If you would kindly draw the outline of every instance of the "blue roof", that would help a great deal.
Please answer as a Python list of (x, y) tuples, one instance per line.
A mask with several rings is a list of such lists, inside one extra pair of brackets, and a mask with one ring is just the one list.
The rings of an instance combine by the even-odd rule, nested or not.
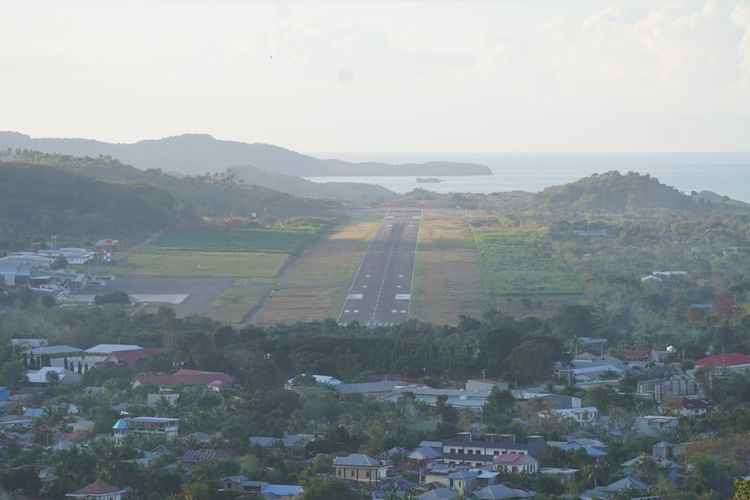
[(44, 412), (44, 409), (40, 408), (29, 408), (24, 412), (23, 416), (26, 417), (37, 418), (43, 416)]
[(122, 429), (127, 429), (127, 422), (123, 419), (119, 419), (113, 426), (112, 428), (115, 429), (124, 430)]
[(293, 496), (298, 495), (303, 493), (303, 489), (301, 486), (293, 485), (288, 485), (268, 484), (262, 488), (261, 493), (262, 495), (272, 494), (280, 496)]

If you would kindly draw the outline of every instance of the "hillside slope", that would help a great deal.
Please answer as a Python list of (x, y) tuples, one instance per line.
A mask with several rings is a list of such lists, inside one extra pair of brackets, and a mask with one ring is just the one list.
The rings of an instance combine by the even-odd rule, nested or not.
[(116, 184), (95, 180), (51, 167), (19, 163), (0, 162), (0, 247), (10, 248), (35, 236), (48, 236), (52, 234), (63, 234), (67, 237), (103, 236), (156, 230), (193, 218), (192, 214), (168, 193), (160, 189), (140, 183)]
[(169, 193), (172, 197), (185, 203), (193, 211), (200, 216), (223, 217), (231, 215), (248, 216), (255, 213), (263, 223), (278, 218), (305, 215), (322, 215), (338, 207), (335, 203), (314, 200), (300, 199), (290, 195), (248, 183), (244, 185), (231, 178), (219, 175), (182, 177), (166, 174), (156, 168), (143, 171), (108, 157), (76, 157), (65, 155), (40, 153), (33, 151), (22, 151), (13, 155), (14, 160), (32, 164), (50, 166), (76, 174), (104, 181), (122, 183), (142, 183), (157, 187)]
[(571, 183), (547, 188), (534, 196), (531, 202), (532, 207), (539, 210), (592, 213), (616, 213), (623, 214), (657, 210), (666, 210), (696, 212), (706, 211), (709, 207), (699, 202), (671, 187), (660, 183), (657, 179), (650, 176), (631, 173), (624, 175), (615, 170), (601, 174), (595, 174)]
[(222, 171), (226, 168), (238, 165), (252, 165), (266, 171), (288, 175), (305, 176), (348, 175), (380, 175), (382, 169), (388, 168), (391, 175), (442, 175), (451, 170), (456, 174), (467, 175), (481, 175), (490, 173), (489, 167), (457, 163), (445, 163), (435, 164), (435, 172), (429, 166), (416, 171), (410, 166), (390, 166), (382, 164), (357, 164), (337, 161), (335, 167), (328, 165), (335, 160), (325, 161), (277, 146), (266, 144), (218, 140), (207, 134), (187, 134), (155, 140), (145, 140), (130, 144), (115, 144), (86, 139), (31, 138), (27, 135), (14, 132), (0, 132), (0, 149), (17, 148), (76, 156), (111, 156), (140, 169), (152, 169), (159, 168), (165, 171), (191, 175)]

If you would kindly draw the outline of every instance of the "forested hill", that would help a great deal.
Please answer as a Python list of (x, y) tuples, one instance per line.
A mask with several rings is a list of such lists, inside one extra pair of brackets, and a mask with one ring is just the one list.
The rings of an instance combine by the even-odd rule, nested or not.
[(304, 215), (325, 215), (339, 206), (335, 203), (295, 198), (290, 195), (217, 174), (211, 175), (178, 177), (166, 174), (158, 169), (140, 170), (109, 157), (76, 157), (65, 155), (40, 153), (35, 151), (21, 150), (12, 154), (12, 160), (31, 164), (44, 165), (87, 177), (110, 182), (125, 183), (143, 183), (162, 189), (167, 192), (175, 199), (185, 203), (191, 210), (200, 216), (223, 217), (231, 215), (249, 217), (254, 213), (261, 222), (268, 222), (281, 218)]
[(491, 173), (487, 166), (458, 163), (444, 163), (426, 164), (415, 170), (413, 165), (358, 164), (345, 162), (326, 161), (289, 150), (275, 145), (218, 140), (207, 134), (187, 134), (155, 140), (144, 140), (131, 144), (109, 143), (86, 139), (31, 138), (27, 135), (14, 132), (0, 132), (0, 149), (27, 149), (76, 156), (111, 156), (140, 169), (161, 169), (165, 171), (191, 175), (222, 171), (226, 168), (239, 165), (252, 165), (263, 170), (280, 174), (300, 176), (351, 175), (380, 175), (382, 168), (388, 168), (391, 175), (444, 175), (448, 173), (464, 175), (486, 175)]
[(36, 236), (46, 237), (52, 234), (64, 234), (68, 237), (104, 236), (157, 230), (192, 218), (176, 199), (163, 190), (143, 184), (117, 184), (99, 181), (47, 166), (8, 162), (0, 162), (0, 248), (13, 248), (28, 242)]
[(624, 175), (615, 170), (601, 174), (595, 174), (571, 183), (548, 188), (534, 196), (531, 201), (531, 208), (550, 212), (607, 213), (624, 214), (663, 210), (696, 214), (707, 213), (716, 209), (735, 212), (748, 209), (729, 200), (718, 196), (712, 201), (707, 201), (706, 196), (687, 195), (674, 188), (661, 183), (654, 177), (630, 172)]

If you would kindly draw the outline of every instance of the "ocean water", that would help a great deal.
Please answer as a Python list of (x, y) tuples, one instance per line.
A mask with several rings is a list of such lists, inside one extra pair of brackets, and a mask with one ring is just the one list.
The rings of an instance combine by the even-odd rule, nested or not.
[(416, 163), (433, 160), (479, 163), (488, 166), (494, 174), (490, 176), (435, 176), (445, 182), (419, 184), (414, 176), (375, 176), (311, 177), (307, 179), (317, 182), (361, 182), (381, 185), (397, 193), (406, 193), (418, 187), (441, 193), (461, 192), (486, 193), (517, 190), (537, 192), (547, 187), (571, 182), (594, 173), (618, 170), (622, 173), (632, 171), (650, 175), (683, 192), (709, 190), (750, 204), (750, 153), (664, 153), (590, 154), (394, 154), (330, 155), (350, 161), (378, 161), (388, 163)]

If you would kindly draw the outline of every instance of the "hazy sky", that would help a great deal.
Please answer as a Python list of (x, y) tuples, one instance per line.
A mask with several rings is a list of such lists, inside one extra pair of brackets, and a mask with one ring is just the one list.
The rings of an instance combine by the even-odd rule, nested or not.
[(272, 143), (307, 152), (359, 152), (416, 151), (420, 152), (750, 150), (750, 0), (588, 1), (569, 0), (467, 1), (357, 1), (218, 1), (0, 0), (0, 130), (16, 130), (35, 136), (87, 137), (121, 142), (201, 131), (225, 139)]

